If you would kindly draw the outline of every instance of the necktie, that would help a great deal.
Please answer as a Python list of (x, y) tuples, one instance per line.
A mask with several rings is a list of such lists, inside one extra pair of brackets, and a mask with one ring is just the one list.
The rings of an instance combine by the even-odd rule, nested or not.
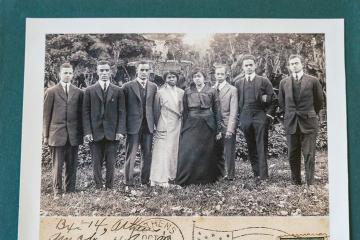
[(65, 92), (67, 99), (68, 97), (68, 85), (69, 84), (65, 83)]
[(145, 81), (142, 81), (141, 84), (144, 89), (145, 87)]
[(252, 81), (251, 80), (250, 76), (248, 76), (248, 82)]
[(104, 86), (103, 91), (105, 92), (107, 88), (107, 82), (104, 82)]
[(299, 81), (298, 75), (296, 73), (295, 75), (296, 81)]

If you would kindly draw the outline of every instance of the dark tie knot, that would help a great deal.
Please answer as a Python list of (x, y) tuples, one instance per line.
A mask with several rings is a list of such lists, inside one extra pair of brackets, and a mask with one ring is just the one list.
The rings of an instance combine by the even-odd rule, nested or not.
[(299, 74), (295, 74), (295, 79), (298, 83), (300, 80), (300, 79), (298, 75)]
[(107, 82), (104, 82), (104, 85), (103, 90), (106, 91), (107, 87)]

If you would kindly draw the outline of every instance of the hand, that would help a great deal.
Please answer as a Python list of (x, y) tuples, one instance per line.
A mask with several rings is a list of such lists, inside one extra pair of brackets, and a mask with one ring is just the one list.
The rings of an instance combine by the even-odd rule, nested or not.
[(124, 135), (123, 135), (119, 133), (120, 134), (116, 134), (116, 136), (115, 140), (118, 141), (119, 141), (119, 140), (124, 138)]
[(267, 114), (267, 119), (268, 123), (267, 121), (268, 125), (272, 125), (274, 118), (275, 117), (270, 116), (272, 115)]
[(48, 138), (44, 138), (43, 140), (43, 144), (47, 146), (48, 146)]
[(230, 132), (226, 132), (225, 137), (225, 139), (230, 139), (232, 137), (232, 133)]
[(220, 134), (219, 132), (216, 136), (216, 140), (220, 140), (222, 136), (221, 132)]
[(93, 140), (93, 135), (91, 134), (89, 134), (85, 136), (84, 139), (85, 142), (92, 142)]
[(267, 101), (267, 95), (262, 95), (261, 98), (263, 103), (266, 103)]

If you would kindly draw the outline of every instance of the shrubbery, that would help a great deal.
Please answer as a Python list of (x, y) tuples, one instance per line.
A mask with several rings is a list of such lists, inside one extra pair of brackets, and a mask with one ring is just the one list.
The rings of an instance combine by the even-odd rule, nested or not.
[[(268, 158), (276, 158), (281, 157), (287, 154), (287, 150), (286, 139), (284, 131), (282, 124), (274, 124), (269, 131), (268, 154)], [(242, 132), (238, 130), (236, 138), (236, 160), (247, 160), (247, 148), (245, 139)], [(316, 144), (317, 150), (322, 151), (327, 151), (327, 126), (325, 122), (320, 125), (319, 131), (317, 137)], [(89, 145), (85, 144), (79, 147), (79, 151), (78, 166), (82, 166), (91, 164), (91, 159)], [(125, 159), (125, 140), (122, 140), (119, 145), (116, 164), (117, 166), (123, 164)], [(50, 152), (48, 147), (44, 146), (43, 147), (42, 162), (44, 166), (51, 164)]]

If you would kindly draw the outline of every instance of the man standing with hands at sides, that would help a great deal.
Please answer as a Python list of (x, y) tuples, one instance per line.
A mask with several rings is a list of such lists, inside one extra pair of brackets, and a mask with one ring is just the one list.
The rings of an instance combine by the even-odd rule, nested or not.
[(126, 120), (125, 99), (122, 89), (110, 82), (111, 73), (110, 62), (101, 59), (97, 64), (97, 73), (99, 77), (98, 82), (93, 85), (86, 88), (84, 96), (83, 111), (83, 121), (85, 140), (89, 142), (93, 166), (93, 170), (95, 183), (97, 189), (104, 188), (101, 170), (103, 162), (105, 162), (106, 170), (106, 175), (105, 188), (110, 190), (113, 186), (114, 178), (114, 171), (115, 159), (118, 142), (126, 134)]
[(318, 121), (317, 116), (323, 105), (323, 94), (321, 85), (319, 80), (303, 72), (302, 57), (299, 55), (291, 55), (289, 58), (289, 67), (291, 75), (280, 82), (279, 91), (279, 104), (281, 109), (284, 113), (284, 121), (285, 133), (287, 138), (288, 152), (288, 157), (290, 165), (293, 183), (297, 185), (301, 185), (301, 151), (304, 157), (306, 180), (307, 185), (312, 185), (314, 181), (315, 155), (316, 141), (316, 136), (318, 129)]
[(249, 157), (256, 182), (257, 183), (268, 178), (268, 169), (266, 151), (264, 142), (266, 134), (268, 121), (270, 121), (272, 109), (273, 109), (271, 105), (274, 104), (274, 91), (271, 83), (267, 78), (259, 76), (255, 72), (256, 66), (255, 57), (252, 55), (243, 55), (242, 67), (245, 73), (245, 77), (236, 82), (236, 88), (238, 89), (239, 103), (239, 125), (244, 134), (247, 144)]
[(222, 137), (217, 141), (221, 141), (220, 147), (220, 151), (222, 162), (220, 165), (224, 165), (224, 169), (223, 176), (225, 180), (233, 180), (235, 176), (235, 153), (236, 131), (237, 124), (238, 104), (238, 94), (237, 89), (226, 81), (227, 72), (227, 68), (223, 65), (215, 68), (215, 75), (216, 83), (214, 87), (216, 88), (219, 95), (220, 102), (221, 124), (221, 129)]
[(154, 115), (153, 111), (154, 105), (154, 101), (157, 90), (157, 85), (149, 81), (150, 71), (150, 66), (148, 62), (142, 61), (138, 63), (137, 70), (137, 78), (124, 84), (123, 87), (126, 101), (127, 121), (126, 160), (124, 166), (124, 182), (126, 186), (134, 186), (134, 167), (136, 155), (140, 144), (141, 149), (141, 184), (145, 185), (149, 184), (150, 171), (152, 154), (151, 153), (152, 142), (154, 127)]
[(57, 199), (62, 192), (62, 178), (63, 166), (65, 163), (65, 192), (74, 192), (76, 183), (76, 173), (78, 153), (78, 145), (82, 144), (83, 140), (82, 123), (81, 118), (82, 110), (83, 92), (79, 89), (71, 84), (71, 80), (73, 79), (73, 67), (69, 63), (65, 63), (60, 66), (59, 78), (60, 76), (60, 83), (48, 89), (45, 93), (43, 115), (43, 138), (44, 144), (49, 146), (51, 154), (53, 166), (53, 178), (54, 198)]

